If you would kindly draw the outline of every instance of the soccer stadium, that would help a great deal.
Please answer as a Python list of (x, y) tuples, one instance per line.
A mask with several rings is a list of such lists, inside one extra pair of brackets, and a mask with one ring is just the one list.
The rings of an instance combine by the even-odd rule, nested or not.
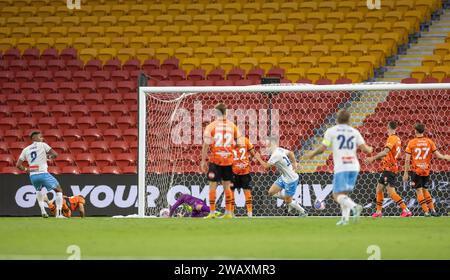
[(221, 260), (450, 259), (450, 0), (61, 0), (0, 0), (0, 259), (38, 260), (71, 259)]

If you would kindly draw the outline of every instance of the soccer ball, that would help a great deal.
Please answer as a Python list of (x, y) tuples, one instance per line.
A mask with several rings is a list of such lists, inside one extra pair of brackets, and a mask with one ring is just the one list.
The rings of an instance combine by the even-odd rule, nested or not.
[(324, 210), (325, 208), (325, 202), (320, 200), (316, 200), (314, 204), (314, 208), (320, 210)]
[(160, 210), (160, 217), (164, 218), (168, 218), (170, 213), (170, 210), (166, 208), (164, 208)]

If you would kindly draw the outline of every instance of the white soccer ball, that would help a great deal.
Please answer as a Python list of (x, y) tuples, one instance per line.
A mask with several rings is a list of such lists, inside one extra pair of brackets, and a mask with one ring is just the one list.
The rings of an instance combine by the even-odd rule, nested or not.
[(160, 210), (160, 217), (164, 218), (168, 218), (170, 213), (170, 210), (166, 208), (164, 208)]
[(326, 205), (325, 206), (325, 202), (320, 200), (316, 200), (314, 204), (314, 208), (320, 210), (324, 210)]

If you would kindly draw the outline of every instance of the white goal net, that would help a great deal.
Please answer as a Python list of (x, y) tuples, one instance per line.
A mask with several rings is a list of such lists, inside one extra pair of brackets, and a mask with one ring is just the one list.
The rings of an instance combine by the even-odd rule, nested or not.
[[(400, 156), (400, 167), (403, 171), (404, 150), (408, 141), (414, 137), (413, 126), (417, 121), (426, 124), (426, 134), (434, 140), (442, 153), (450, 153), (450, 84), (364, 84), (320, 86), (319, 85), (265, 85), (238, 87), (140, 87), (139, 106), (139, 215), (157, 215), (160, 209), (173, 205), (177, 193), (188, 193), (208, 201), (209, 188), (205, 175), (200, 170), (202, 138), (204, 127), (214, 119), (214, 105), (222, 101), (229, 109), (228, 116), (250, 140), (259, 152), (267, 159), (261, 146), (268, 135), (279, 137), (280, 146), (293, 150), (299, 163), (300, 182), (294, 198), (301, 202), (311, 215), (325, 216), (340, 215), (340, 208), (331, 198), (333, 167), (329, 150), (315, 160), (305, 160), (304, 155), (319, 144), (325, 130), (335, 124), (335, 114), (341, 108), (347, 108), (352, 114), (351, 125), (360, 130), (366, 141), (378, 152), (383, 150), (387, 136), (387, 123), (392, 120), (398, 123), (397, 133), (402, 141), (402, 152)], [(264, 171), (256, 162), (252, 162), (253, 194), (253, 215), (258, 216), (281, 216), (288, 215), (286, 207), (282, 207), (282, 201), (267, 196), (267, 190), (278, 177), (276, 173)], [(367, 165), (363, 162), (364, 156), (360, 153), (361, 172), (352, 197), (366, 208), (363, 214), (367, 215), (375, 211), (375, 188), (381, 172), (381, 162)], [(444, 214), (448, 214), (450, 207), (450, 163), (433, 158), (431, 179), (429, 185), (437, 210)], [(409, 184), (403, 184), (400, 174), (397, 179), (397, 191), (411, 210), (418, 215), (420, 210), (414, 191)], [(243, 190), (235, 190), (236, 212), (237, 216), (245, 214), (245, 202)], [(400, 215), (399, 207), (385, 194), (384, 215)], [(223, 189), (219, 186), (217, 190), (217, 204), (219, 211), (225, 207)], [(326, 210), (316, 210), (312, 206), (317, 199), (326, 201)]]

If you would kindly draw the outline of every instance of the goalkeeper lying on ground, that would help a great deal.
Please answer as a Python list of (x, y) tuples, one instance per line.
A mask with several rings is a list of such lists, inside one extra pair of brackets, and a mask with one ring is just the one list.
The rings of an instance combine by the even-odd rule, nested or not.
[[(172, 217), (177, 209), (182, 205), (184, 212), (181, 216), (186, 217), (199, 218), (207, 216), (210, 212), (209, 206), (202, 200), (191, 195), (187, 194), (182, 194), (176, 201), (174, 205), (170, 209), (169, 217)], [(220, 214), (220, 212), (216, 212), (216, 216)]]

